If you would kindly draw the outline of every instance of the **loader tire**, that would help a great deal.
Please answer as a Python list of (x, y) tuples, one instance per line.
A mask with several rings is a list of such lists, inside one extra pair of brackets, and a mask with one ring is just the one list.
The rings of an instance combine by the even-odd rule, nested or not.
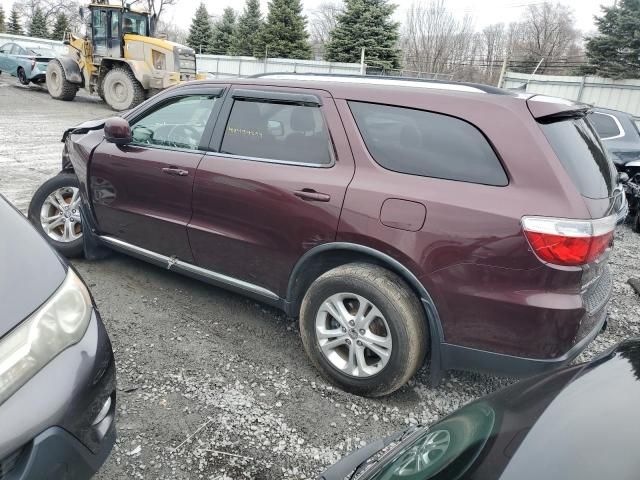
[(70, 101), (74, 99), (78, 90), (78, 86), (68, 81), (63, 67), (59, 60), (54, 59), (48, 63), (46, 74), (46, 83), (49, 94), (52, 98), (66, 101)]
[(136, 106), (145, 100), (145, 92), (142, 86), (138, 81), (130, 70), (126, 68), (118, 67), (109, 71), (105, 76), (101, 86), (102, 93), (107, 104), (113, 109), (117, 111), (128, 110)]

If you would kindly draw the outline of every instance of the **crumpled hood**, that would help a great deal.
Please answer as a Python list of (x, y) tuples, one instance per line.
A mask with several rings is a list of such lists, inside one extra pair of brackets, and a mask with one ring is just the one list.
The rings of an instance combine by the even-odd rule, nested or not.
[(0, 237), (0, 338), (25, 319), (49, 298), (62, 283), (66, 275), (66, 265), (45, 240), (29, 223), (25, 217), (12, 206), (0, 194), (0, 220), (5, 234)]

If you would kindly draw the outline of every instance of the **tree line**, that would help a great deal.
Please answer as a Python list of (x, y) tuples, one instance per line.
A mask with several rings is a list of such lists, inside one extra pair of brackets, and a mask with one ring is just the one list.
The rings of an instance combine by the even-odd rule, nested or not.
[(16, 35), (27, 35), (33, 37), (44, 38), (56, 40), (63, 40), (64, 33), (71, 30), (73, 24), (77, 19), (77, 3), (66, 2), (62, 0), (22, 0), (14, 3), (8, 16), (0, 4), (0, 33), (6, 33)]
[(362, 47), (369, 72), (440, 77), (497, 84), (503, 65), (514, 71), (554, 74), (596, 74), (604, 76), (640, 78), (640, 44), (637, 33), (640, 28), (640, 0), (620, 0), (610, 7), (602, 7), (602, 15), (595, 17), (597, 32), (585, 38), (576, 27), (573, 9), (563, 4), (549, 1), (523, 5), (521, 19), (510, 24), (496, 23), (477, 30), (471, 16), (460, 18), (449, 9), (445, 0), (417, 0), (408, 8), (403, 24), (393, 21), (395, 6), (389, 0), (327, 0), (305, 17), (299, 0), (271, 0), (266, 17), (261, 16), (259, 0), (247, 0), (244, 9), (238, 16), (232, 8), (227, 8), (220, 17), (212, 20), (204, 5), (200, 6), (193, 20), (186, 42), (199, 52), (226, 55), (244, 55), (257, 57), (322, 58), (329, 61), (359, 62)]

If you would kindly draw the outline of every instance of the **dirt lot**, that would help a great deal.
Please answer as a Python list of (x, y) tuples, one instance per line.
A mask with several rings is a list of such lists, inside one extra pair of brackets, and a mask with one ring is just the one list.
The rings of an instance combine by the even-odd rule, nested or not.
[[(118, 444), (98, 477), (102, 479), (155, 478), (170, 479), (315, 478), (322, 469), (358, 445), (412, 423), (430, 423), (471, 400), (509, 384), (509, 380), (458, 372), (449, 373), (439, 388), (428, 386), (426, 368), (407, 386), (388, 398), (373, 401), (349, 395), (326, 384), (311, 366), (304, 355), (296, 322), (258, 303), (114, 253), (109, 259), (93, 263), (78, 261), (74, 263), (90, 285), (113, 342), (118, 368)], [(87, 119), (109, 115), (110, 111), (97, 99), (81, 97), (70, 103), (53, 101), (40, 87), (22, 87), (5, 74), (0, 77), (0, 192), (25, 212), (31, 195), (40, 183), (59, 170), (62, 130)], [(623, 227), (619, 229), (613, 263), (615, 283), (609, 326), (582, 357), (587, 358), (620, 340), (640, 333), (640, 301), (625, 281), (640, 270), (640, 236)]]

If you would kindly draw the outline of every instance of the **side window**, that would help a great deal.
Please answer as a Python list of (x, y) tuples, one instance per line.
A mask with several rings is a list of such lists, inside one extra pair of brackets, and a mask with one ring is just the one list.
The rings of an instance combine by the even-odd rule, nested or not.
[(9, 54), (12, 46), (12, 44), (8, 43), (10, 44), (5, 44), (0, 47), (0, 53), (7, 54)]
[(157, 109), (137, 120), (132, 125), (133, 143), (141, 145), (157, 146), (193, 150), (198, 150), (205, 128), (218, 97), (213, 95), (191, 95), (187, 96), (174, 98)]
[(318, 107), (236, 99), (233, 104), (222, 142), (221, 152), (246, 157), (319, 165), (328, 165), (332, 163), (332, 147), (323, 117)]
[(348, 102), (367, 148), (375, 161), (384, 168), (401, 173), (497, 186), (504, 186), (508, 184), (506, 173), (492, 148), (484, 136), (477, 128), (462, 120), (445, 115), (413, 109), (358, 102)]
[(96, 54), (103, 56), (108, 54), (107, 43), (107, 38), (108, 34), (107, 29), (107, 12), (103, 10), (93, 10), (92, 27), (93, 42)]
[(606, 139), (619, 136), (624, 133), (619, 129), (618, 123), (613, 115), (596, 112), (592, 112), (589, 116), (590, 121), (601, 139)]
[(21, 47), (17, 44), (13, 44), (11, 51), (11, 54), (14, 55), (23, 55), (26, 53), (22, 47)]

